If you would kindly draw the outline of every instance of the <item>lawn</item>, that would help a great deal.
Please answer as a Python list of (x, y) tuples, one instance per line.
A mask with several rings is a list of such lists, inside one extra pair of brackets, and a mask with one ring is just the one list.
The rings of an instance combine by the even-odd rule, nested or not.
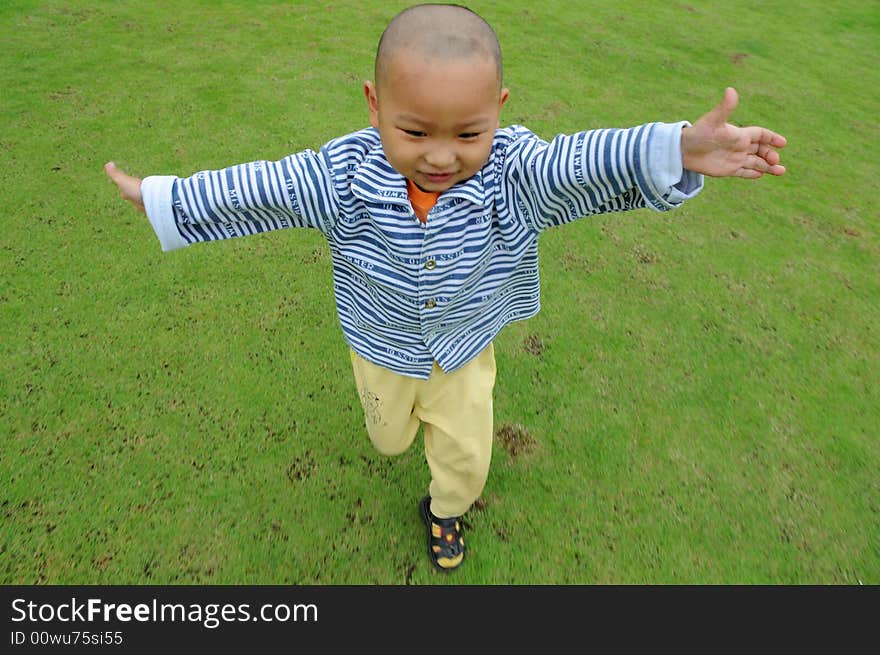
[(880, 230), (877, 201), (880, 15), (870, 3), (473, 2), (500, 34), (510, 95), (502, 121), (526, 125), (546, 138), (583, 129), (696, 118), (716, 104), (728, 84), (741, 92), (736, 123), (766, 125), (788, 136), (785, 178), (708, 181), (702, 194), (676, 212), (603, 215), (547, 232), (541, 239), (542, 312), (507, 328), (497, 340), (496, 447), (485, 495), (467, 515), (469, 559), (452, 577), (435, 573), (428, 561), (417, 506), (430, 478), (419, 444), (398, 458), (381, 457), (369, 444), (334, 306), (329, 251), (317, 231), (289, 230), (162, 254), (147, 220), (122, 202), (101, 169), (111, 159), (133, 174), (185, 174), (257, 159), (278, 159), (368, 124), (362, 89), (381, 30), (404, 2), (114, 2), (6, 0), (0, 8), (0, 197), (2, 208), (0, 311), (0, 584), (880, 584)]

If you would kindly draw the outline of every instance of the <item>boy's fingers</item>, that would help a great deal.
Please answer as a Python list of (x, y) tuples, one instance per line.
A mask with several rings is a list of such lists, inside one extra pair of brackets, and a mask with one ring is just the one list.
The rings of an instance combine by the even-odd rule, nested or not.
[(119, 190), (120, 197), (132, 203), (139, 211), (145, 211), (142, 198), (139, 189), (141, 181), (140, 179), (129, 175), (120, 169), (117, 168), (114, 162), (109, 162), (104, 165), (105, 172), (112, 182), (116, 184)]
[(133, 177), (117, 167), (114, 162), (108, 162), (104, 167), (105, 172), (115, 183), (120, 184), (131, 182), (139, 183), (139, 178)]
[(763, 127), (755, 126), (746, 128), (749, 139), (754, 143), (765, 145), (775, 148), (784, 148), (787, 144), (787, 139), (783, 136)]
[(117, 167), (114, 162), (109, 162), (103, 167), (108, 176), (123, 192), (130, 191), (136, 186), (140, 185), (140, 179), (129, 175)]
[(768, 145), (759, 146), (759, 144), (757, 151), (758, 156), (765, 160), (768, 164), (773, 165), (777, 164), (780, 160), (780, 155)]
[(767, 141), (772, 147), (777, 148), (781, 148), (787, 146), (787, 139), (782, 135), (775, 133), (771, 132), (768, 130), (766, 131), (769, 132), (769, 140)]
[(786, 171), (786, 167), (778, 163), (780, 159), (778, 153), (771, 151), (765, 154), (759, 152), (754, 155), (750, 155), (744, 166), (739, 171), (739, 176), (745, 178), (754, 179), (767, 174), (778, 176), (784, 175)]
[(114, 182), (118, 182), (119, 180), (123, 179), (128, 176), (124, 172), (117, 168), (114, 162), (109, 162), (104, 165), (104, 169), (106, 173)]

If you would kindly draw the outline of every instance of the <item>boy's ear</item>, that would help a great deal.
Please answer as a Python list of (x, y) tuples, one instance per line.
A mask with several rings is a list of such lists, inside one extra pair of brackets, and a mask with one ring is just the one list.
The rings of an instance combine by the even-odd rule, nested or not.
[(510, 92), (508, 88), (502, 88), (500, 93), (499, 110), (499, 123), (498, 127), (500, 127), (500, 116), (501, 110), (509, 98)]
[(375, 128), (379, 128), (378, 113), (378, 102), (375, 85), (370, 81), (366, 81), (364, 84), (364, 94), (367, 101), (371, 126)]

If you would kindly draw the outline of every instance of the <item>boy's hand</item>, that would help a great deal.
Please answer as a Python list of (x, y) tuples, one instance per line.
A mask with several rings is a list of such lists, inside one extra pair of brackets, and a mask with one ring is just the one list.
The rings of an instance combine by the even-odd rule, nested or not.
[(738, 103), (738, 96), (735, 89), (728, 87), (720, 104), (696, 121), (693, 125), (682, 130), (682, 158), (684, 168), (702, 174), (715, 177), (734, 176), (751, 179), (759, 178), (765, 174), (780, 175), (785, 174), (785, 167), (779, 164), (780, 158), (777, 149), (784, 147), (787, 141), (783, 136), (761, 127), (737, 127), (726, 122)]
[(116, 184), (120, 192), (120, 197), (128, 201), (137, 209), (142, 212), (145, 212), (141, 190), (141, 179), (128, 175), (117, 167), (113, 162), (109, 162), (103, 167), (109, 178)]

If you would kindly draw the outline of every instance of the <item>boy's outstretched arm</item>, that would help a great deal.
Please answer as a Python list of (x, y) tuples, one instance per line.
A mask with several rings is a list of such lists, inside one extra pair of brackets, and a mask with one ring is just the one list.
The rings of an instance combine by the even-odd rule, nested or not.
[(692, 126), (683, 129), (681, 143), (683, 165), (685, 169), (715, 177), (733, 176), (751, 179), (759, 178), (765, 174), (780, 175), (785, 174), (785, 167), (779, 164), (780, 156), (777, 150), (787, 145), (785, 137), (762, 127), (737, 127), (726, 122), (738, 104), (738, 95), (735, 89), (728, 87), (720, 104), (697, 120)]
[(113, 162), (109, 162), (103, 167), (109, 178), (119, 187), (120, 197), (128, 201), (137, 209), (142, 212), (146, 212), (141, 191), (141, 179), (129, 175), (117, 168)]
[(315, 228), (325, 233), (332, 229), (338, 214), (338, 197), (327, 153), (323, 150), (319, 153), (307, 149), (276, 161), (256, 161), (216, 170), (201, 171), (185, 178), (169, 175), (151, 175), (142, 179), (129, 175), (110, 162), (104, 165), (105, 174), (116, 185), (120, 196), (146, 215), (164, 251), (173, 250), (197, 243), (246, 236), (278, 229), (297, 227)]

